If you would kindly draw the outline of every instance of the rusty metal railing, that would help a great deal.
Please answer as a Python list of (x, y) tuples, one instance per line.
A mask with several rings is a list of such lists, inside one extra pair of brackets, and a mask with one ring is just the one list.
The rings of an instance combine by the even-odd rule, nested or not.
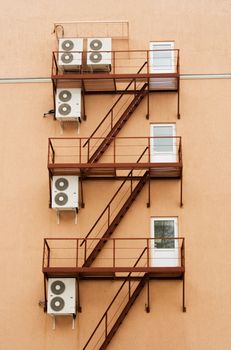
[[(111, 144), (98, 163), (99, 164), (105, 163), (111, 165), (119, 163), (134, 164), (141, 153), (147, 146), (147, 151), (143, 159), (139, 164), (146, 163), (179, 163), (182, 159), (182, 141), (180, 136), (172, 137), (163, 137), (117, 137), (112, 140)], [(97, 148), (99, 143), (108, 138), (93, 137), (90, 141), (86, 136), (81, 138), (49, 138), (48, 143), (48, 167), (55, 165), (68, 165), (92, 167), (92, 165), (88, 161)], [(163, 141), (158, 150), (158, 142), (162, 140)], [(88, 142), (86, 147), (82, 147), (87, 140)]]
[[(108, 79), (110, 76), (110, 72), (113, 74), (122, 75), (136, 74), (137, 75), (148, 74), (164, 76), (171, 76), (179, 73), (179, 49), (163, 49), (161, 50), (127, 50), (105, 51), (99, 51), (103, 56), (104, 52), (110, 58), (107, 63), (110, 67), (110, 71), (108, 75)], [(75, 73), (81, 75), (92, 74), (92, 66), (89, 62), (87, 58), (89, 53), (93, 51), (71, 51), (72, 55), (75, 55), (82, 58), (80, 63), (78, 62)], [(52, 76), (57, 76), (64, 73), (65, 74), (62, 67), (59, 63), (60, 59), (59, 60), (60, 55), (64, 53), (64, 51), (54, 51), (52, 54)], [(147, 64), (144, 71), (137, 73), (137, 71), (144, 62), (147, 62)], [(161, 53), (161, 57), (155, 56), (155, 63), (152, 62), (153, 53)], [(168, 63), (165, 62), (164, 58), (168, 58)]]
[[(82, 245), (83, 238), (44, 238), (42, 266), (44, 270), (50, 268), (53, 270), (63, 268), (78, 269), (80, 272), (83, 265), (86, 260), (87, 252), (92, 245), (93, 241), (99, 242), (101, 239), (108, 243), (101, 252), (101, 254), (94, 263), (94, 268), (98, 268), (120, 270), (120, 269), (138, 271), (145, 271), (142, 267), (150, 268), (159, 266), (170, 267), (184, 267), (185, 263), (185, 239), (182, 237), (144, 238), (137, 237), (127, 238), (85, 238), (86, 244)], [(146, 253), (139, 259), (140, 265), (135, 268), (133, 266), (144, 249)], [(94, 248), (90, 248), (92, 251)]]

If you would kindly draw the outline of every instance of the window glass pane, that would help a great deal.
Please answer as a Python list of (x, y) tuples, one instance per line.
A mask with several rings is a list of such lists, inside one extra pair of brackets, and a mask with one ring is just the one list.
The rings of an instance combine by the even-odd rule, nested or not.
[(154, 228), (155, 248), (174, 248), (175, 246), (175, 240), (170, 239), (168, 238), (175, 237), (174, 232), (175, 227), (174, 226), (174, 220), (155, 220), (154, 223)]
[[(168, 43), (164, 44), (160, 44), (162, 45), (155, 44), (152, 46), (152, 50), (154, 50), (152, 53), (152, 64), (155, 69), (158, 73), (158, 69), (160, 71), (165, 71), (171, 70), (173, 64), (172, 59), (172, 51), (168, 51), (167, 49), (171, 48), (171, 44), (166, 44)], [(162, 50), (163, 51), (158, 51), (158, 50)]]
[(154, 143), (153, 141), (154, 147), (154, 151), (161, 152), (173, 152), (173, 138), (168, 138), (166, 137), (162, 138), (158, 138), (160, 135), (160, 137), (167, 136), (172, 136), (173, 134), (173, 130), (172, 126), (168, 126), (162, 125), (164, 126), (154, 126), (154, 134), (153, 132), (154, 138)]

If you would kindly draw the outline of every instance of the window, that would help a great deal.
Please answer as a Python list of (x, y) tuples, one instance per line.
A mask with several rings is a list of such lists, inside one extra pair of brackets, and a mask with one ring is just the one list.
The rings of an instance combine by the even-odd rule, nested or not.
[(151, 124), (150, 130), (150, 134), (151, 138), (150, 143), (151, 151), (150, 149), (151, 158), (151, 162), (164, 163), (175, 162), (177, 161), (176, 152), (176, 124)]
[(154, 218), (151, 218), (151, 258), (152, 266), (166, 267), (167, 266), (179, 266), (179, 260), (178, 241), (177, 236), (178, 238), (178, 229), (177, 218), (175, 217), (168, 218), (164, 217), (158, 217)]
[(150, 72), (153, 73), (165, 73), (174, 72), (176, 71), (175, 66), (175, 54), (173, 48), (174, 50), (174, 43), (173, 41), (171, 42), (150, 42)]

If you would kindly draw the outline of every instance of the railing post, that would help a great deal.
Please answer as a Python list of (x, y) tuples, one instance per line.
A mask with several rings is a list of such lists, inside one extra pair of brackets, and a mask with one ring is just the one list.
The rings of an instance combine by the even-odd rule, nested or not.
[(82, 177), (79, 177), (80, 185), (80, 192), (81, 204), (81, 208), (84, 208), (85, 206), (84, 200), (83, 189), (83, 181)]
[(82, 144), (81, 140), (82, 140), (80, 137), (79, 142), (79, 162), (81, 165), (81, 159), (82, 151), (81, 153)]
[(113, 74), (115, 74), (115, 51), (112, 51), (113, 61)]
[(87, 241), (85, 238), (84, 245), (84, 264), (86, 262), (87, 250)]
[(149, 170), (148, 181), (148, 197), (147, 208), (149, 208), (151, 204), (151, 179), (150, 172)]
[(180, 207), (183, 207), (183, 170), (181, 167), (181, 171), (180, 186)]
[(178, 74), (177, 81), (178, 90), (177, 92), (178, 96), (177, 94), (177, 116), (179, 120), (180, 118), (180, 79), (179, 68), (180, 64), (179, 49), (177, 52), (178, 59), (177, 60), (177, 76)]
[(43, 258), (42, 262), (43, 260), (42, 265), (42, 270), (44, 268), (45, 264), (45, 255), (46, 245), (46, 241), (44, 238), (43, 249)]
[(113, 148), (114, 154), (114, 165), (116, 162), (116, 138), (114, 138), (114, 144)]
[[(151, 154), (150, 149), (150, 137), (148, 137), (148, 162), (150, 163), (151, 162), (150, 155)], [(153, 140), (153, 142), (154, 142), (154, 141)]]
[(113, 237), (113, 268), (115, 268), (115, 240)]
[(148, 120), (149, 119), (150, 109), (150, 101), (149, 96), (150, 98), (149, 90), (150, 92), (149, 87), (149, 83), (150, 79), (148, 77), (148, 81), (147, 96), (147, 110), (146, 119)]
[(50, 170), (49, 171), (49, 208), (51, 208), (52, 202), (52, 188), (51, 184), (52, 178), (52, 174)]
[(147, 238), (147, 267), (151, 266), (150, 265), (150, 260), (149, 262), (150, 258), (150, 240), (151, 239)]
[(147, 74), (149, 74), (149, 68), (150, 60), (149, 62), (150, 57), (149, 59), (149, 52), (150, 54), (149, 50), (146, 51), (147, 57)]
[(78, 250), (79, 246), (78, 248), (79, 244), (79, 240), (77, 237), (76, 242), (76, 267), (78, 267), (78, 258), (79, 248)]

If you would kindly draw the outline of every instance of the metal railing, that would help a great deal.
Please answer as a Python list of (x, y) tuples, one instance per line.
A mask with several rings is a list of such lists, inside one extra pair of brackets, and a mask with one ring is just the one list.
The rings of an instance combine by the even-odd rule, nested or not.
[[(119, 163), (134, 164), (141, 153), (146, 148), (148, 149), (142, 160), (139, 164), (148, 163), (179, 163), (182, 158), (182, 142), (180, 136), (172, 137), (117, 137), (113, 139), (108, 149), (97, 164), (114, 164)], [(80, 166), (84, 164), (91, 168), (91, 164), (88, 162), (92, 154), (97, 150), (98, 143), (108, 138), (100, 137), (94, 137), (91, 139), (84, 137), (79, 138), (49, 138), (48, 143), (48, 166), (57, 165), (73, 165)], [(82, 146), (87, 143), (86, 147)]]
[[(108, 203), (94, 224), (89, 231), (85, 238), (81, 244), (81, 247), (85, 243), (87, 238), (92, 235), (96, 238), (101, 233), (106, 231), (109, 227), (111, 223), (118, 213), (131, 194), (134, 188), (134, 170), (131, 170), (126, 177)], [(147, 150), (146, 147), (140, 156), (137, 161), (137, 164), (141, 160)], [(96, 244), (98, 242), (91, 242)]]
[[(121, 94), (113, 105), (92, 133), (89, 138), (89, 140), (86, 141), (83, 146), (84, 148), (89, 142), (89, 141), (92, 137), (96, 137), (97, 135), (101, 137), (104, 136), (106, 132), (110, 132), (118, 120), (121, 115), (126, 109), (131, 102), (133, 98), (132, 96), (127, 96), (127, 92), (132, 85), (133, 83), (134, 85), (134, 90), (139, 94), (140, 90), (138, 89), (144, 84), (137, 84), (135, 79), (132, 79), (130, 83), (127, 85), (122, 94)], [(138, 71), (137, 74), (139, 74), (143, 69), (146, 66), (147, 62), (145, 62)]]
[[(130, 272), (120, 287), (107, 308), (103, 315), (90, 336), (83, 349), (83, 350), (87, 348), (88, 346), (97, 335), (97, 332), (101, 332), (101, 327), (104, 328), (103, 333), (99, 336), (95, 345), (94, 344), (94, 349), (99, 347), (99, 343), (104, 341), (107, 337), (109, 333), (113, 326), (113, 321), (117, 316), (126, 303), (130, 300), (132, 293), (137, 285), (137, 281), (135, 282), (131, 282), (131, 277), (132, 273)], [(146, 246), (141, 253), (137, 260), (133, 266), (135, 268), (141, 259), (147, 249)], [(118, 306), (119, 303), (119, 308)]]
[[(164, 49), (160, 50), (127, 50), (105, 51), (100, 51), (101, 55), (105, 54), (106, 61), (104, 61), (110, 68), (110, 73), (120, 75), (127, 75), (132, 74), (139, 75), (146, 74), (168, 76), (174, 76), (176, 73), (179, 74), (179, 49)], [(76, 66), (76, 71), (72, 73), (83, 74), (93, 73), (92, 67), (93, 65), (88, 58), (91, 51), (71, 51), (72, 55), (76, 55), (80, 60)], [(52, 75), (56, 76), (64, 73), (62, 64), (60, 64), (60, 56), (66, 51), (54, 51), (52, 54)], [(137, 69), (147, 61), (147, 64), (142, 72), (137, 73)], [(110, 79), (110, 74), (108, 76)]]
[[(169, 237), (149, 238), (132, 237), (128, 238), (44, 238), (42, 267), (46, 269), (65, 268), (75, 269), (76, 268), (80, 270), (85, 262), (89, 252), (93, 251), (92, 242), (103, 241), (108, 243), (101, 252), (101, 254), (94, 263), (94, 268), (112, 269), (125, 270), (141, 271), (145, 272), (146, 268), (163, 267), (184, 267), (185, 262), (184, 258), (185, 254), (185, 241), (183, 237)], [(145, 252), (139, 260), (139, 265), (133, 266), (140, 255), (145, 249)], [(82, 244), (83, 240), (85, 244)]]

